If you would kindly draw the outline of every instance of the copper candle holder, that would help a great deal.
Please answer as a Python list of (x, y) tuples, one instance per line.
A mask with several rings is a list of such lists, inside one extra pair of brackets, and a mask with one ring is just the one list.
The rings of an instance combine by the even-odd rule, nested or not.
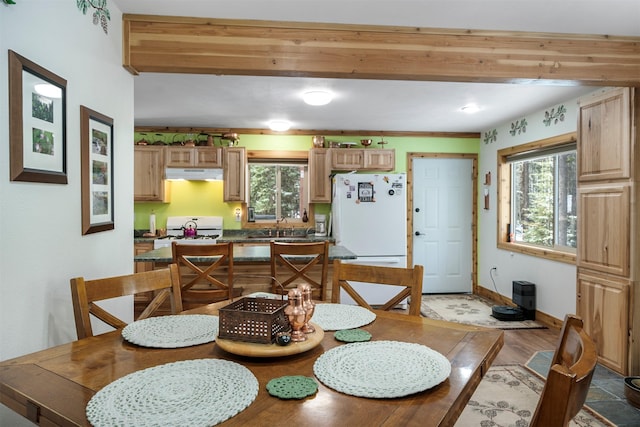
[(299, 284), (298, 287), (302, 295), (302, 305), (304, 310), (306, 314), (305, 318), (305, 322), (302, 328), (302, 332), (306, 333), (306, 334), (315, 332), (315, 329), (310, 323), (315, 308), (315, 304), (312, 300), (312, 289), (310, 285), (305, 283), (306, 284)]
[(291, 341), (296, 342), (304, 341), (307, 339), (306, 335), (301, 331), (305, 323), (306, 316), (306, 312), (303, 307), (302, 294), (299, 289), (291, 289), (288, 293), (288, 299), (289, 303), (284, 312), (288, 319), (292, 329), (291, 336)]

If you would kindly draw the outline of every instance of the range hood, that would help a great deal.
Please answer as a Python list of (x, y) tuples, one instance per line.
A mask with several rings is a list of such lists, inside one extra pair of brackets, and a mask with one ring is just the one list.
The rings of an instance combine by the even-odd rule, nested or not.
[(165, 168), (165, 179), (170, 180), (223, 180), (223, 169), (207, 168)]

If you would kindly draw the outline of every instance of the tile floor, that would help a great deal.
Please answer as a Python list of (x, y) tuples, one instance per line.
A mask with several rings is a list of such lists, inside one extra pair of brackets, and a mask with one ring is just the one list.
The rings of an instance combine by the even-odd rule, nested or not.
[[(585, 404), (612, 422), (619, 427), (640, 427), (640, 410), (634, 407), (628, 403), (624, 395), (624, 381), (622, 376), (598, 364), (592, 380), (590, 390)], [(553, 353), (552, 351), (542, 351), (537, 353), (527, 362), (526, 366), (543, 376), (546, 376), (550, 366)]]

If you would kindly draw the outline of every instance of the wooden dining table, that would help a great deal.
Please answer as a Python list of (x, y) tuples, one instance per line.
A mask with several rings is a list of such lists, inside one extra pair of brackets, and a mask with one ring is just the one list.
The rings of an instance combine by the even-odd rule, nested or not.
[[(455, 422), (503, 345), (503, 331), (434, 320), (395, 312), (375, 311), (376, 320), (361, 328), (371, 333), (373, 340), (388, 340), (422, 344), (444, 355), (451, 362), (451, 373), (445, 381), (430, 389), (403, 397), (389, 398), (363, 398), (340, 393), (319, 382), (318, 392), (308, 398), (287, 400), (271, 396), (266, 389), (267, 382), (274, 378), (291, 375), (314, 377), (313, 364), (325, 351), (345, 344), (335, 339), (332, 331), (326, 331), (319, 345), (303, 353), (279, 357), (247, 357), (228, 353), (214, 342), (182, 348), (159, 349), (137, 346), (124, 340), (119, 330), (83, 339), (12, 359), (0, 362), (0, 402), (39, 425), (89, 425), (85, 411), (87, 403), (103, 387), (129, 374), (147, 368), (172, 362), (208, 358), (226, 359), (243, 365), (253, 373), (259, 382), (259, 391), (255, 400), (245, 410), (219, 425), (230, 426), (262, 425), (267, 426), (331, 426), (354, 425), (385, 426), (452, 426)], [(212, 304), (188, 311), (183, 314), (218, 314), (218, 309), (227, 302)]]

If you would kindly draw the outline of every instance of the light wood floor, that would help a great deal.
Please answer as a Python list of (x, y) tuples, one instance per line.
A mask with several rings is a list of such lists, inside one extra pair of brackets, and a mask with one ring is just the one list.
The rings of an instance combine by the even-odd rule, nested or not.
[(546, 350), (553, 351), (555, 349), (559, 335), (559, 330), (552, 328), (546, 329), (531, 329), (509, 330), (504, 330), (504, 345), (500, 352), (494, 361), (493, 365), (524, 364), (538, 351), (542, 351)]

